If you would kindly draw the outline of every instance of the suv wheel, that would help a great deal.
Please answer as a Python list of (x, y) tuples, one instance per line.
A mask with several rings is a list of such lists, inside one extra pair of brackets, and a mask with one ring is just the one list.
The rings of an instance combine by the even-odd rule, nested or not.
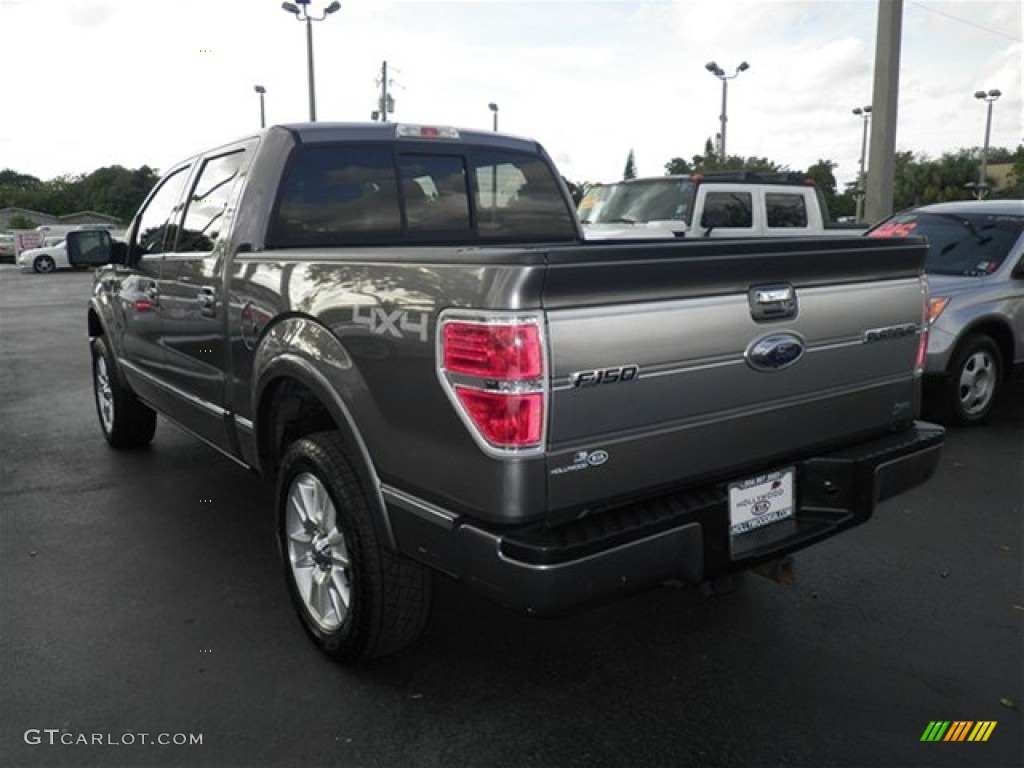
[(427, 568), (394, 552), (380, 541), (371, 518), (371, 506), (337, 432), (321, 432), (302, 438), (290, 446), (283, 457), (277, 487), (277, 529), (287, 583), (292, 601), (309, 635), (322, 651), (339, 661), (350, 662), (383, 656), (408, 646), (420, 635), (429, 611), (432, 583)]
[(993, 405), (1000, 387), (1002, 375), (1002, 358), (998, 347), (989, 335), (979, 334), (967, 338), (960, 346), (951, 363), (945, 388), (941, 395), (943, 401), (942, 406), (950, 422), (963, 425), (977, 424), (985, 420)]

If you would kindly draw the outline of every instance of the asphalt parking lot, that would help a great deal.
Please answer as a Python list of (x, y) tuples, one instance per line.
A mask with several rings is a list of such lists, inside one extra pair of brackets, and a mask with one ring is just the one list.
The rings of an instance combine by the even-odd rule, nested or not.
[[(885, 504), (868, 524), (797, 556), (797, 584), (786, 587), (752, 576), (738, 593), (708, 600), (698, 590), (664, 588), (570, 619), (544, 622), (511, 614), (444, 580), (438, 582), (434, 611), (420, 644), (399, 656), (354, 670), (327, 662), (307, 641), (288, 601), (274, 543), (266, 488), (259, 480), (162, 420), (150, 450), (126, 455), (108, 450), (95, 423), (84, 321), (91, 276), (79, 272), (37, 277), (0, 265), (0, 766), (19, 766), (627, 766), (1020, 766), (1024, 745), (1020, 706), (1024, 706), (1022, 558), (1024, 507), (1024, 382), (1015, 382), (987, 427), (950, 431), (939, 474), (928, 485)], [(996, 721), (987, 742), (921, 742), (931, 721)]]

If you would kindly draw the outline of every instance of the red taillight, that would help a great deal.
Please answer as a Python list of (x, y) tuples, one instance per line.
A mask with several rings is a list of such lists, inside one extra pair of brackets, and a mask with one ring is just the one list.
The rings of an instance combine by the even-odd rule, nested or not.
[(485, 318), (453, 318), (442, 321), (438, 353), (439, 374), (444, 388), (477, 441), (484, 450), (495, 455), (543, 449), (547, 400), (545, 351), (542, 326), (536, 316), (496, 314)]
[(930, 297), (929, 289), (926, 281), (922, 278), (923, 312), (917, 357), (915, 364), (914, 375), (918, 377), (923, 375), (926, 364), (930, 325), (933, 319), (937, 317), (944, 307), (945, 303), (936, 312)]
[(465, 387), (456, 387), (455, 391), (471, 420), (488, 442), (501, 446), (518, 448), (533, 446), (540, 442), (543, 432), (543, 393), (513, 394), (478, 390)]
[(543, 371), (539, 330), (536, 325), (495, 325), (461, 322), (451, 322), (444, 327), (444, 350), (443, 367), (450, 372), (506, 380), (518, 380), (539, 377)]

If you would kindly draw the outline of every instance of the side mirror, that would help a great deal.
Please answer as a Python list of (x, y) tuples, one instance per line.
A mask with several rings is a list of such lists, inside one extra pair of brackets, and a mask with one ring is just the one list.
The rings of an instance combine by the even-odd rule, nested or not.
[(110, 233), (105, 230), (81, 230), (68, 232), (66, 236), (66, 242), (69, 262), (73, 266), (99, 266), (113, 263), (113, 245)]
[(1014, 279), (1024, 279), (1024, 256), (1022, 256), (1018, 263), (1012, 271), (1011, 276)]

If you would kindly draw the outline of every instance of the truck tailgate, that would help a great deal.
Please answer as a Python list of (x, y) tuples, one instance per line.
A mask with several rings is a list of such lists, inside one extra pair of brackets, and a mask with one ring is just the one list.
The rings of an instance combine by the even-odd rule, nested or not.
[(853, 239), (845, 240), (764, 240), (631, 246), (620, 243), (551, 250), (544, 299), (550, 341), (551, 405), (549, 420), (549, 509), (555, 517), (692, 483), (733, 479), (785, 465), (811, 453), (908, 424), (919, 411), (919, 387), (915, 369), (922, 330), (925, 289), (921, 273), (925, 250), (922, 241)]

